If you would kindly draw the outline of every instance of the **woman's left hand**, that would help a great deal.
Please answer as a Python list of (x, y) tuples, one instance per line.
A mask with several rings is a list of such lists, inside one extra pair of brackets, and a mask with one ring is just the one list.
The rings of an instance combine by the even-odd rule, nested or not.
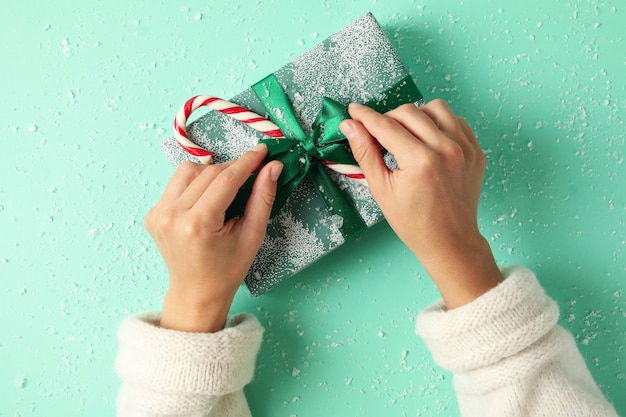
[(168, 184), (160, 200), (145, 217), (145, 226), (157, 245), (169, 272), (170, 285), (163, 304), (161, 327), (190, 332), (216, 332), (223, 328), (233, 299), (262, 243), (276, 193), (276, 183), (282, 169), (282, 164), (274, 160), (262, 168), (258, 174), (243, 216), (225, 222), (225, 213), (241, 187), (254, 171), (258, 169), (267, 153), (265, 145), (258, 145), (239, 159), (222, 164), (205, 166), (187, 162), (181, 164)]

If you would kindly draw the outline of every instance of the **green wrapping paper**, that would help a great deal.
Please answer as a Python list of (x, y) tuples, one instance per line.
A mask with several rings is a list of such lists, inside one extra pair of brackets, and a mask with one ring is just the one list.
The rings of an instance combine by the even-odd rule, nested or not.
[[(294, 148), (286, 152), (281, 144), (269, 147), (278, 159), (296, 149), (303, 149), (303, 154), (296, 159), (306, 166), (306, 172), (298, 175), (298, 182), (287, 184), (283, 174), (279, 183), (285, 192), (268, 224), (266, 237), (245, 280), (250, 292), (256, 296), (262, 294), (344, 243), (364, 228), (375, 224), (383, 218), (367, 187), (326, 168), (312, 156), (319, 152), (312, 149), (314, 143), (323, 156), (325, 141), (339, 147), (344, 139), (340, 133), (332, 132), (333, 138), (328, 139), (328, 126), (318, 126), (321, 109), (334, 108), (337, 114), (342, 113), (342, 107), (351, 102), (365, 103), (380, 111), (386, 111), (408, 102), (420, 103), (423, 99), (373, 15), (367, 14), (256, 84), (229, 100), (261, 115), (268, 116), (279, 125)], [(261, 140), (272, 140), (246, 125), (218, 112), (210, 112), (187, 127), (187, 134), (192, 141), (214, 153), (216, 163), (224, 162), (238, 157)], [(194, 157), (186, 153), (172, 136), (162, 141), (162, 147), (169, 160), (176, 166), (185, 160), (198, 161)], [(349, 207), (339, 210), (333, 202), (343, 199)], [(395, 163), (391, 155), (387, 155), (386, 160), (391, 167)], [(328, 123), (336, 128), (338, 118)], [(291, 124), (284, 122), (290, 115), (293, 120)], [(355, 217), (344, 213), (353, 210)], [(276, 92), (269, 95), (268, 89)]]

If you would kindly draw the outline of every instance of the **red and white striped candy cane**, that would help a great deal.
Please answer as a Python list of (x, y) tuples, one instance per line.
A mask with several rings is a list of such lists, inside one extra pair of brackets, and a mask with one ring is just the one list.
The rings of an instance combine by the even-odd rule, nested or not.
[(179, 110), (174, 121), (174, 126), (175, 136), (180, 146), (191, 155), (196, 156), (202, 164), (213, 164), (214, 154), (191, 141), (188, 137), (186, 129), (187, 120), (193, 111), (200, 107), (207, 106), (215, 110), (228, 115), (243, 123), (247, 124), (251, 127), (262, 132), (266, 135), (275, 138), (280, 138), (285, 137), (275, 124), (244, 108), (219, 98), (207, 96), (195, 96), (188, 100)]
[(340, 173), (354, 181), (367, 185), (367, 182), (361, 168), (357, 165), (341, 164), (330, 161), (322, 161), (327, 167), (335, 171)]
[[(175, 136), (180, 146), (188, 153), (198, 158), (202, 164), (212, 164), (214, 159), (214, 154), (191, 141), (188, 137), (186, 129), (187, 120), (193, 111), (200, 107), (207, 106), (213, 109), (229, 116), (272, 138), (283, 138), (285, 137), (276, 124), (247, 109), (222, 99), (216, 97), (206, 96), (195, 96), (188, 100), (179, 110), (174, 121), (174, 128)], [(335, 163), (330, 161), (323, 161), (329, 168), (344, 175), (349, 178), (360, 183), (367, 184), (362, 171), (358, 165), (352, 165)]]

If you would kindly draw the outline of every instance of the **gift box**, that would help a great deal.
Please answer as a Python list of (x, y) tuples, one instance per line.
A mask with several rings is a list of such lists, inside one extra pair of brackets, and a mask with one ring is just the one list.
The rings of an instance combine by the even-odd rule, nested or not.
[[(260, 141), (270, 144), (270, 158), (282, 158), (285, 167), (279, 181), (279, 192), (263, 243), (244, 282), (256, 297), (311, 264), (384, 218), (366, 185), (332, 169), (332, 164), (355, 164), (346, 141), (338, 128), (339, 121), (348, 117), (345, 106), (351, 102), (363, 103), (383, 113), (405, 103), (421, 104), (422, 96), (399, 59), (390, 42), (372, 14), (367, 14), (322, 42), (298, 58), (234, 97), (230, 101), (273, 120), (285, 133), (286, 139), (270, 139), (248, 125), (219, 112), (209, 112), (187, 127), (187, 135), (191, 141), (215, 154), (215, 164), (237, 158)], [(174, 166), (186, 160), (198, 162), (197, 158), (184, 150), (173, 135), (162, 142), (163, 151)], [(393, 155), (386, 155), (387, 164), (393, 165)], [(238, 215), (235, 210), (229, 217)]]

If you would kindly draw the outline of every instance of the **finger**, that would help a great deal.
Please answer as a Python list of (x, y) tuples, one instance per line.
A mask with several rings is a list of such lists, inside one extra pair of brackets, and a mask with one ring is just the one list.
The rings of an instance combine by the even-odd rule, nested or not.
[(283, 164), (278, 161), (272, 161), (261, 169), (255, 181), (241, 221), (242, 239), (254, 246), (257, 251), (263, 239), (276, 196), (277, 188), (277, 180), (283, 168)]
[(486, 157), (478, 141), (474, 132), (469, 125), (466, 120), (462, 117), (457, 116), (458, 122), (461, 128), (464, 132), (471, 147), (473, 151), (473, 155), (476, 161), (481, 165), (483, 170), (485, 166), (486, 162)]
[(429, 102), (419, 109), (427, 115), (428, 115), (438, 128), (445, 133), (454, 134), (463, 133), (458, 123), (455, 115), (444, 100), (436, 99)]
[(436, 99), (421, 107), (421, 110), (430, 117), (442, 132), (450, 139), (457, 143), (466, 155), (473, 151), (473, 144), (463, 128), (459, 123), (457, 116), (453, 113), (446, 102), (440, 99)]
[(378, 141), (371, 135), (361, 123), (355, 120), (345, 120), (340, 125), (341, 130), (348, 140), (354, 157), (363, 171), (369, 186), (373, 190), (383, 190), (388, 183), (390, 172), (384, 161)]
[(476, 136), (473, 130), (469, 125), (467, 121), (463, 117), (457, 116), (457, 120), (459, 124), (465, 135), (470, 143), (476, 146), (479, 146)]
[(185, 161), (179, 165), (175, 172), (172, 176), (165, 189), (160, 200), (164, 202), (170, 202), (178, 198), (193, 181), (207, 166), (188, 161)]
[(368, 133), (369, 137), (373, 137), (386, 149), (394, 155), (400, 166), (405, 162), (410, 162), (408, 154), (413, 150), (423, 145), (413, 134), (408, 131), (395, 119), (386, 115), (381, 114), (366, 106), (353, 103), (349, 107), (349, 113), (352, 118), (360, 123)]
[(223, 218), (227, 209), (231, 204), (240, 188), (250, 176), (261, 164), (267, 153), (267, 146), (260, 144), (245, 153), (242, 156), (220, 172), (203, 193), (191, 210), (198, 211), (204, 215), (216, 219), (219, 224), (223, 225)]
[(234, 163), (234, 161), (229, 161), (224, 163), (212, 165), (204, 165), (202, 170), (185, 189), (178, 198), (178, 204), (187, 209), (192, 207), (198, 200), (218, 175), (225, 169)]
[(442, 133), (441, 129), (436, 124), (424, 111), (412, 104), (406, 104), (386, 113), (386, 115), (392, 118), (402, 125), (409, 133), (430, 147), (435, 148), (439, 145), (442, 139), (446, 139)]

